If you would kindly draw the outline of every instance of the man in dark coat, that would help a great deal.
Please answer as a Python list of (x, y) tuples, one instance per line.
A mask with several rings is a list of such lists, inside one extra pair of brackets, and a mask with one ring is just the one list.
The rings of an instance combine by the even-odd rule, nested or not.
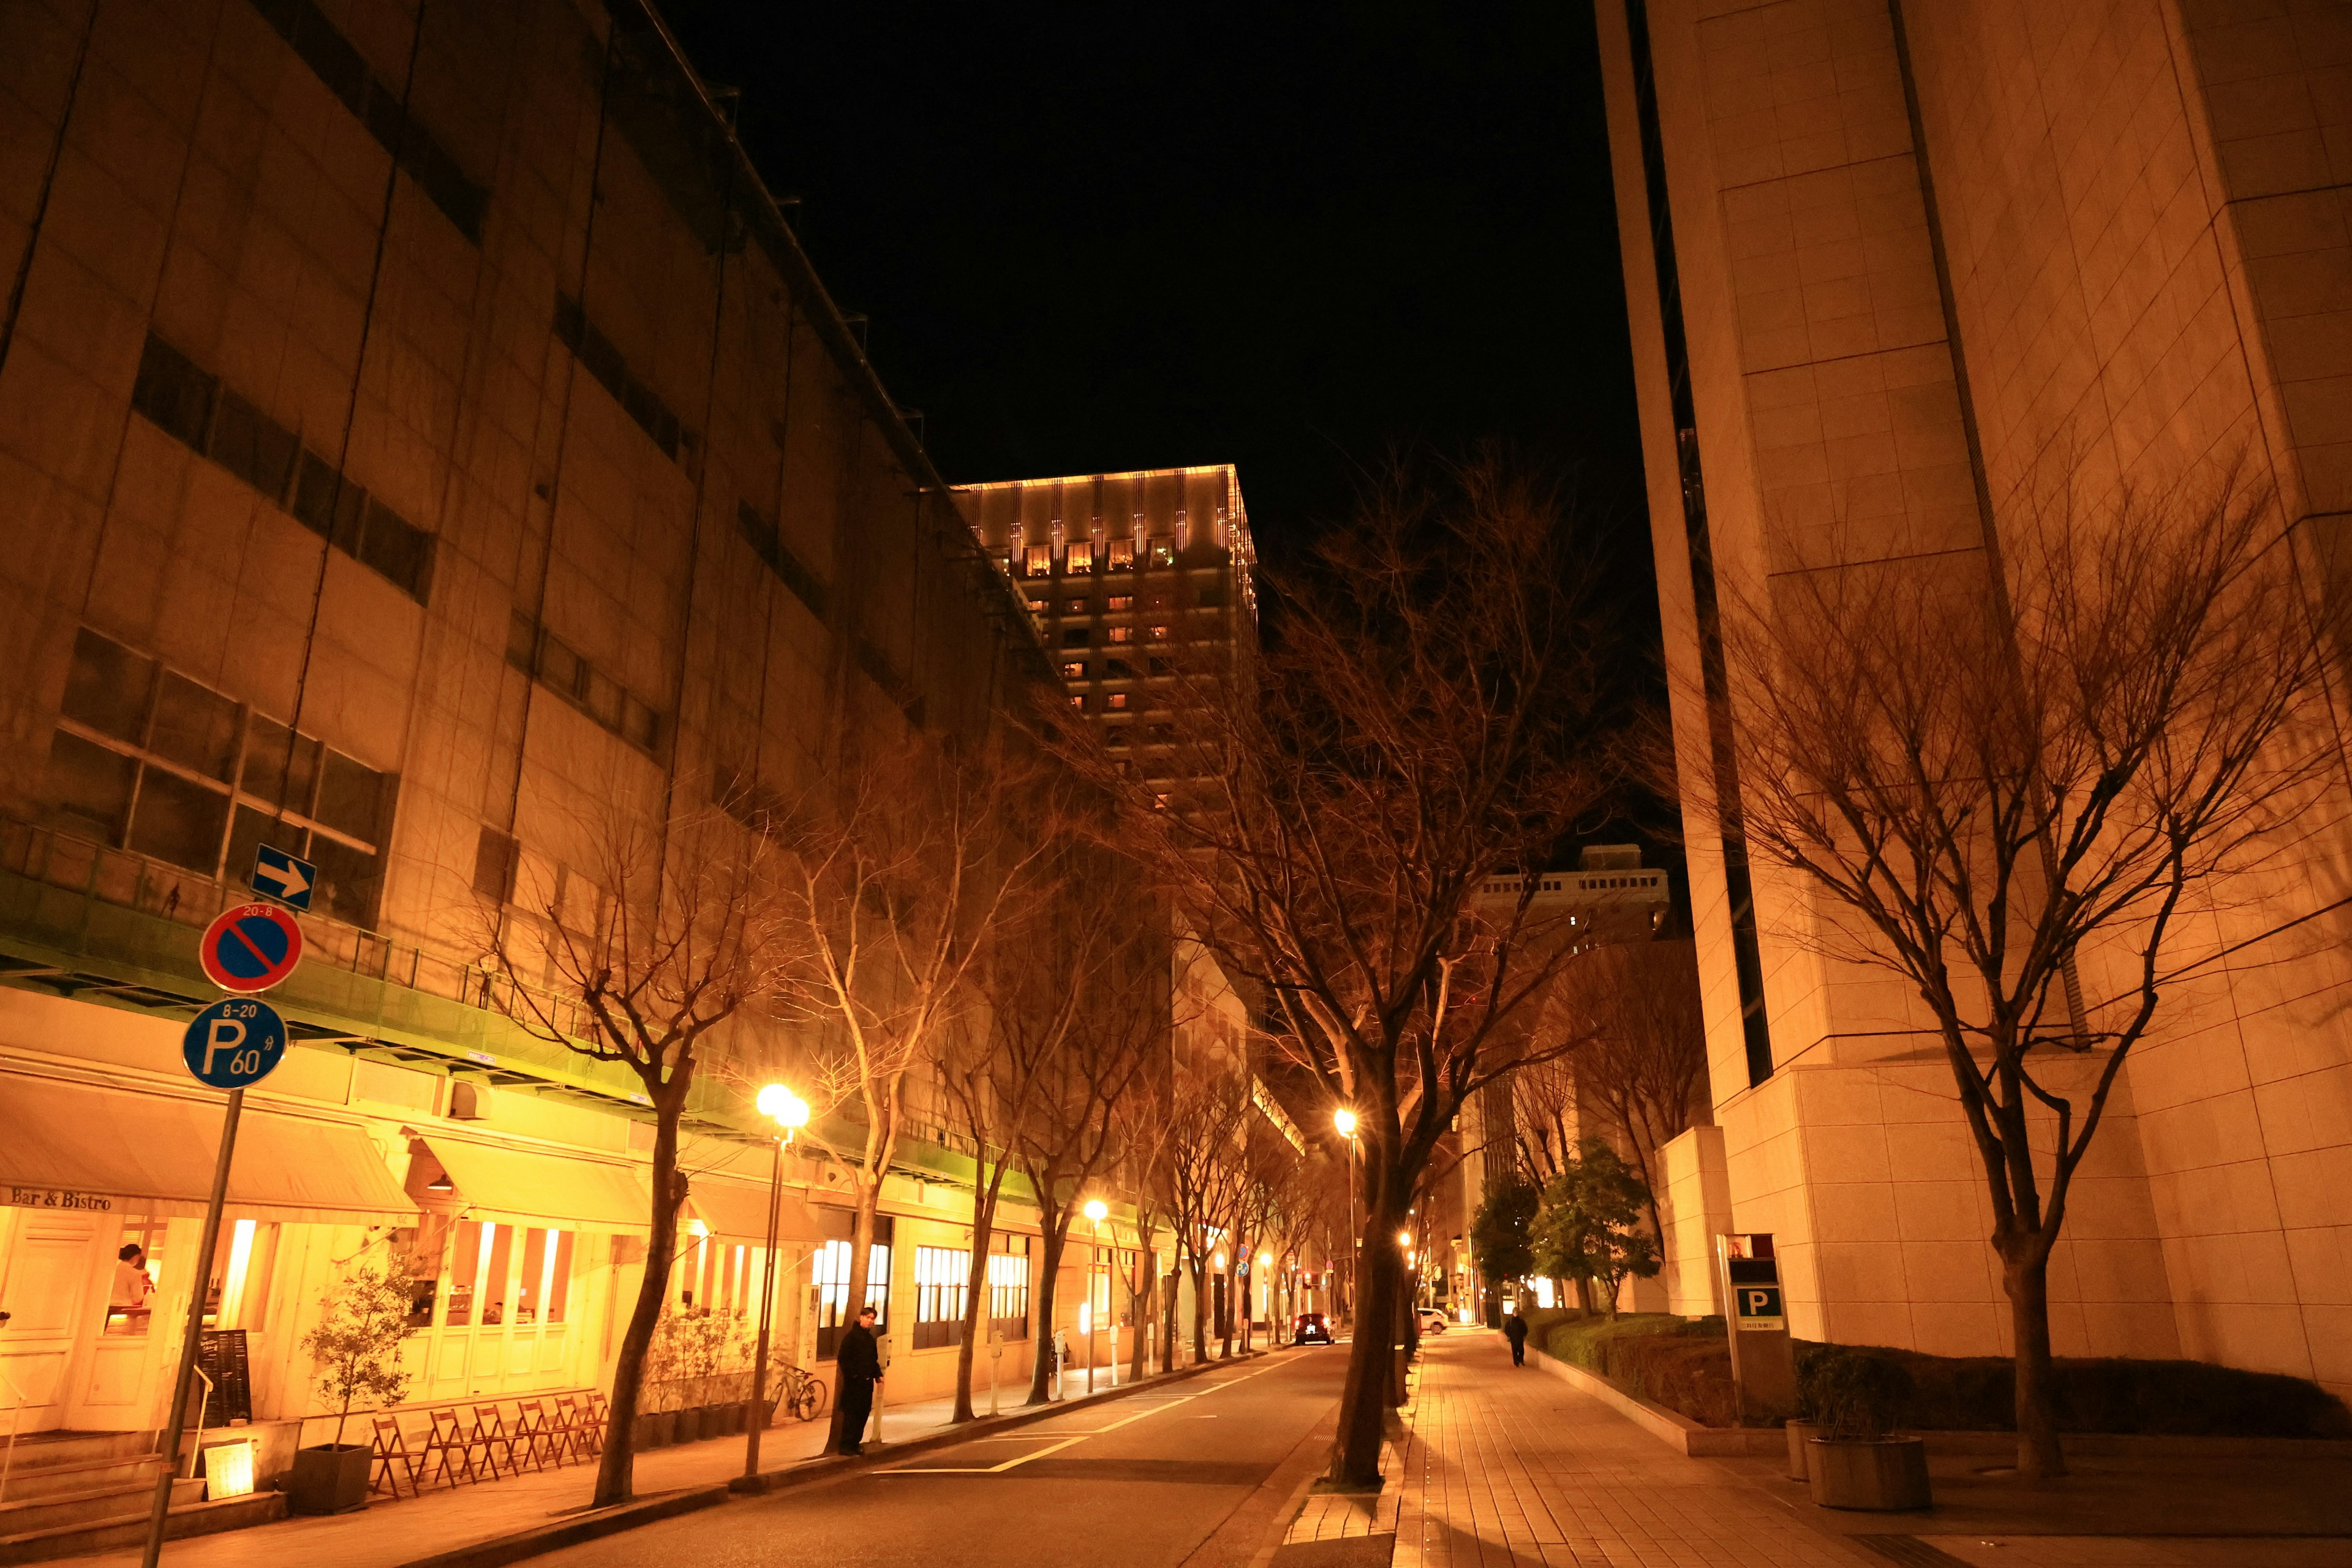
[(1504, 1316), (1503, 1328), (1511, 1347), (1513, 1365), (1523, 1366), (1525, 1363), (1525, 1347), (1528, 1333), (1528, 1326), (1525, 1318), (1516, 1311)]
[(870, 1304), (860, 1310), (856, 1325), (843, 1334), (838, 1345), (836, 1364), (841, 1419), (838, 1452), (850, 1456), (861, 1452), (865, 1431), (871, 1413), (875, 1389), (883, 1376), (875, 1329), (877, 1311)]

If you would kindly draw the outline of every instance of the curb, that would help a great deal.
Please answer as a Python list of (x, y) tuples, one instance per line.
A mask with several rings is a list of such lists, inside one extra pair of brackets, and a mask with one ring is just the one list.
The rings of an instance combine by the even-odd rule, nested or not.
[(558, 1522), (483, 1541), (399, 1564), (397, 1568), (495, 1568), (722, 1504), (738, 1496), (763, 1496), (791, 1490), (971, 1440), (974, 1436), (1030, 1425), (1057, 1415), (1262, 1358), (1271, 1352), (1255, 1349), (1248, 1353), (1152, 1375), (1140, 1382), (968, 1423), (907, 1442), (881, 1446), (858, 1456), (821, 1456), (759, 1475), (661, 1494)]

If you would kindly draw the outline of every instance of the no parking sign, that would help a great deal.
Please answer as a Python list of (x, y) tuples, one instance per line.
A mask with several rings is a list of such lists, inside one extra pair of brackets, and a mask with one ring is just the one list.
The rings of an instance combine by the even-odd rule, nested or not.
[(204, 932), (199, 950), (199, 962), (208, 980), (224, 991), (248, 994), (270, 989), (287, 978), (299, 962), (303, 947), (301, 931), (292, 914), (274, 905), (256, 903), (232, 908), (215, 919)]

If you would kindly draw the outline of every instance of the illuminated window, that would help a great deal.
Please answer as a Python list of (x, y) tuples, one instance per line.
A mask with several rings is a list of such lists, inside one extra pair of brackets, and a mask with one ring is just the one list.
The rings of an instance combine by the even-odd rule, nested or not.
[(1066, 570), (1073, 574), (1091, 571), (1093, 563), (1092, 545), (1088, 542), (1071, 542), (1066, 549)]
[[(819, 1292), (818, 1358), (834, 1359), (842, 1326), (851, 1257), (851, 1244), (845, 1240), (829, 1240), (812, 1260), (812, 1281)], [(877, 1314), (877, 1332), (888, 1332), (889, 1315), (888, 1290), (891, 1247), (879, 1237), (887, 1232), (877, 1219), (877, 1237), (870, 1250), (866, 1304), (874, 1307)]]
[(1163, 623), (1150, 626), (1150, 640), (1163, 642), (1171, 639), (1171, 627)]
[(1075, 709), (1083, 710), (1085, 706), (1085, 697), (1081, 694), (1072, 694), (1068, 699), (1070, 706)]
[(1134, 563), (1134, 545), (1130, 540), (1115, 540), (1108, 542), (1108, 548), (1109, 570), (1117, 571), (1131, 570)]
[(1073, 615), (1086, 614), (1087, 607), (1087, 601), (1083, 598), (1073, 598), (1065, 601), (1065, 612)]
[(1066, 679), (1083, 679), (1086, 674), (1086, 666), (1083, 661), (1066, 662), (1060, 667), (1063, 678)]
[(1030, 598), (1025, 601), (1030, 613), (1041, 615), (1048, 610), (1048, 601), (1041, 598)]
[(1006, 1239), (1004, 1251), (992, 1254), (988, 1260), (989, 1303), (988, 1313), (991, 1328), (1009, 1342), (1028, 1338), (1030, 1277), (1029, 1237), (1018, 1237)]
[(1111, 644), (1125, 644), (1132, 641), (1133, 626), (1124, 625), (1115, 625), (1107, 628), (1107, 637)]
[(573, 1253), (573, 1232), (564, 1230), (534, 1228), (526, 1233), (523, 1265), (518, 1290), (516, 1322), (522, 1324), (565, 1322), (568, 1310), (569, 1284)]
[(1109, 693), (1106, 700), (1107, 708), (1115, 710), (1126, 710), (1129, 704), (1129, 694), (1123, 691)]
[(1114, 612), (1132, 609), (1133, 599), (1131, 595), (1115, 595), (1108, 597), (1107, 603), (1108, 609)]
[(1052, 553), (1050, 546), (1030, 546), (1026, 552), (1026, 567), (1027, 574), (1034, 577), (1048, 576), (1052, 570)]
[(971, 1265), (969, 1251), (919, 1246), (914, 1254), (916, 1311), (913, 1349), (920, 1350), (960, 1343)]

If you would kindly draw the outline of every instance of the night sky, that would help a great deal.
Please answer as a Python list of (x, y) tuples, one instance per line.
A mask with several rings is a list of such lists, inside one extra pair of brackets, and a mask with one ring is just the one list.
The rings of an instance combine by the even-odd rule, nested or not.
[(794, 226), (842, 310), (870, 315), (869, 353), (896, 400), (923, 412), (926, 444), (951, 483), (1230, 461), (1238, 465), (1254, 531), (1269, 560), (1348, 508), (1366, 468), (1394, 449), (1444, 453), (1493, 436), (1570, 479), (1629, 625), (1628, 679), (1646, 680), (1656, 635), (1614, 214), (1591, 9), (1574, 0), (1444, 7), (1431, 4), (948, 6), (888, 1), (781, 5), (745, 0), (666, 0), (663, 10), (709, 82), (740, 89), (740, 131), (772, 190), (801, 198)]

